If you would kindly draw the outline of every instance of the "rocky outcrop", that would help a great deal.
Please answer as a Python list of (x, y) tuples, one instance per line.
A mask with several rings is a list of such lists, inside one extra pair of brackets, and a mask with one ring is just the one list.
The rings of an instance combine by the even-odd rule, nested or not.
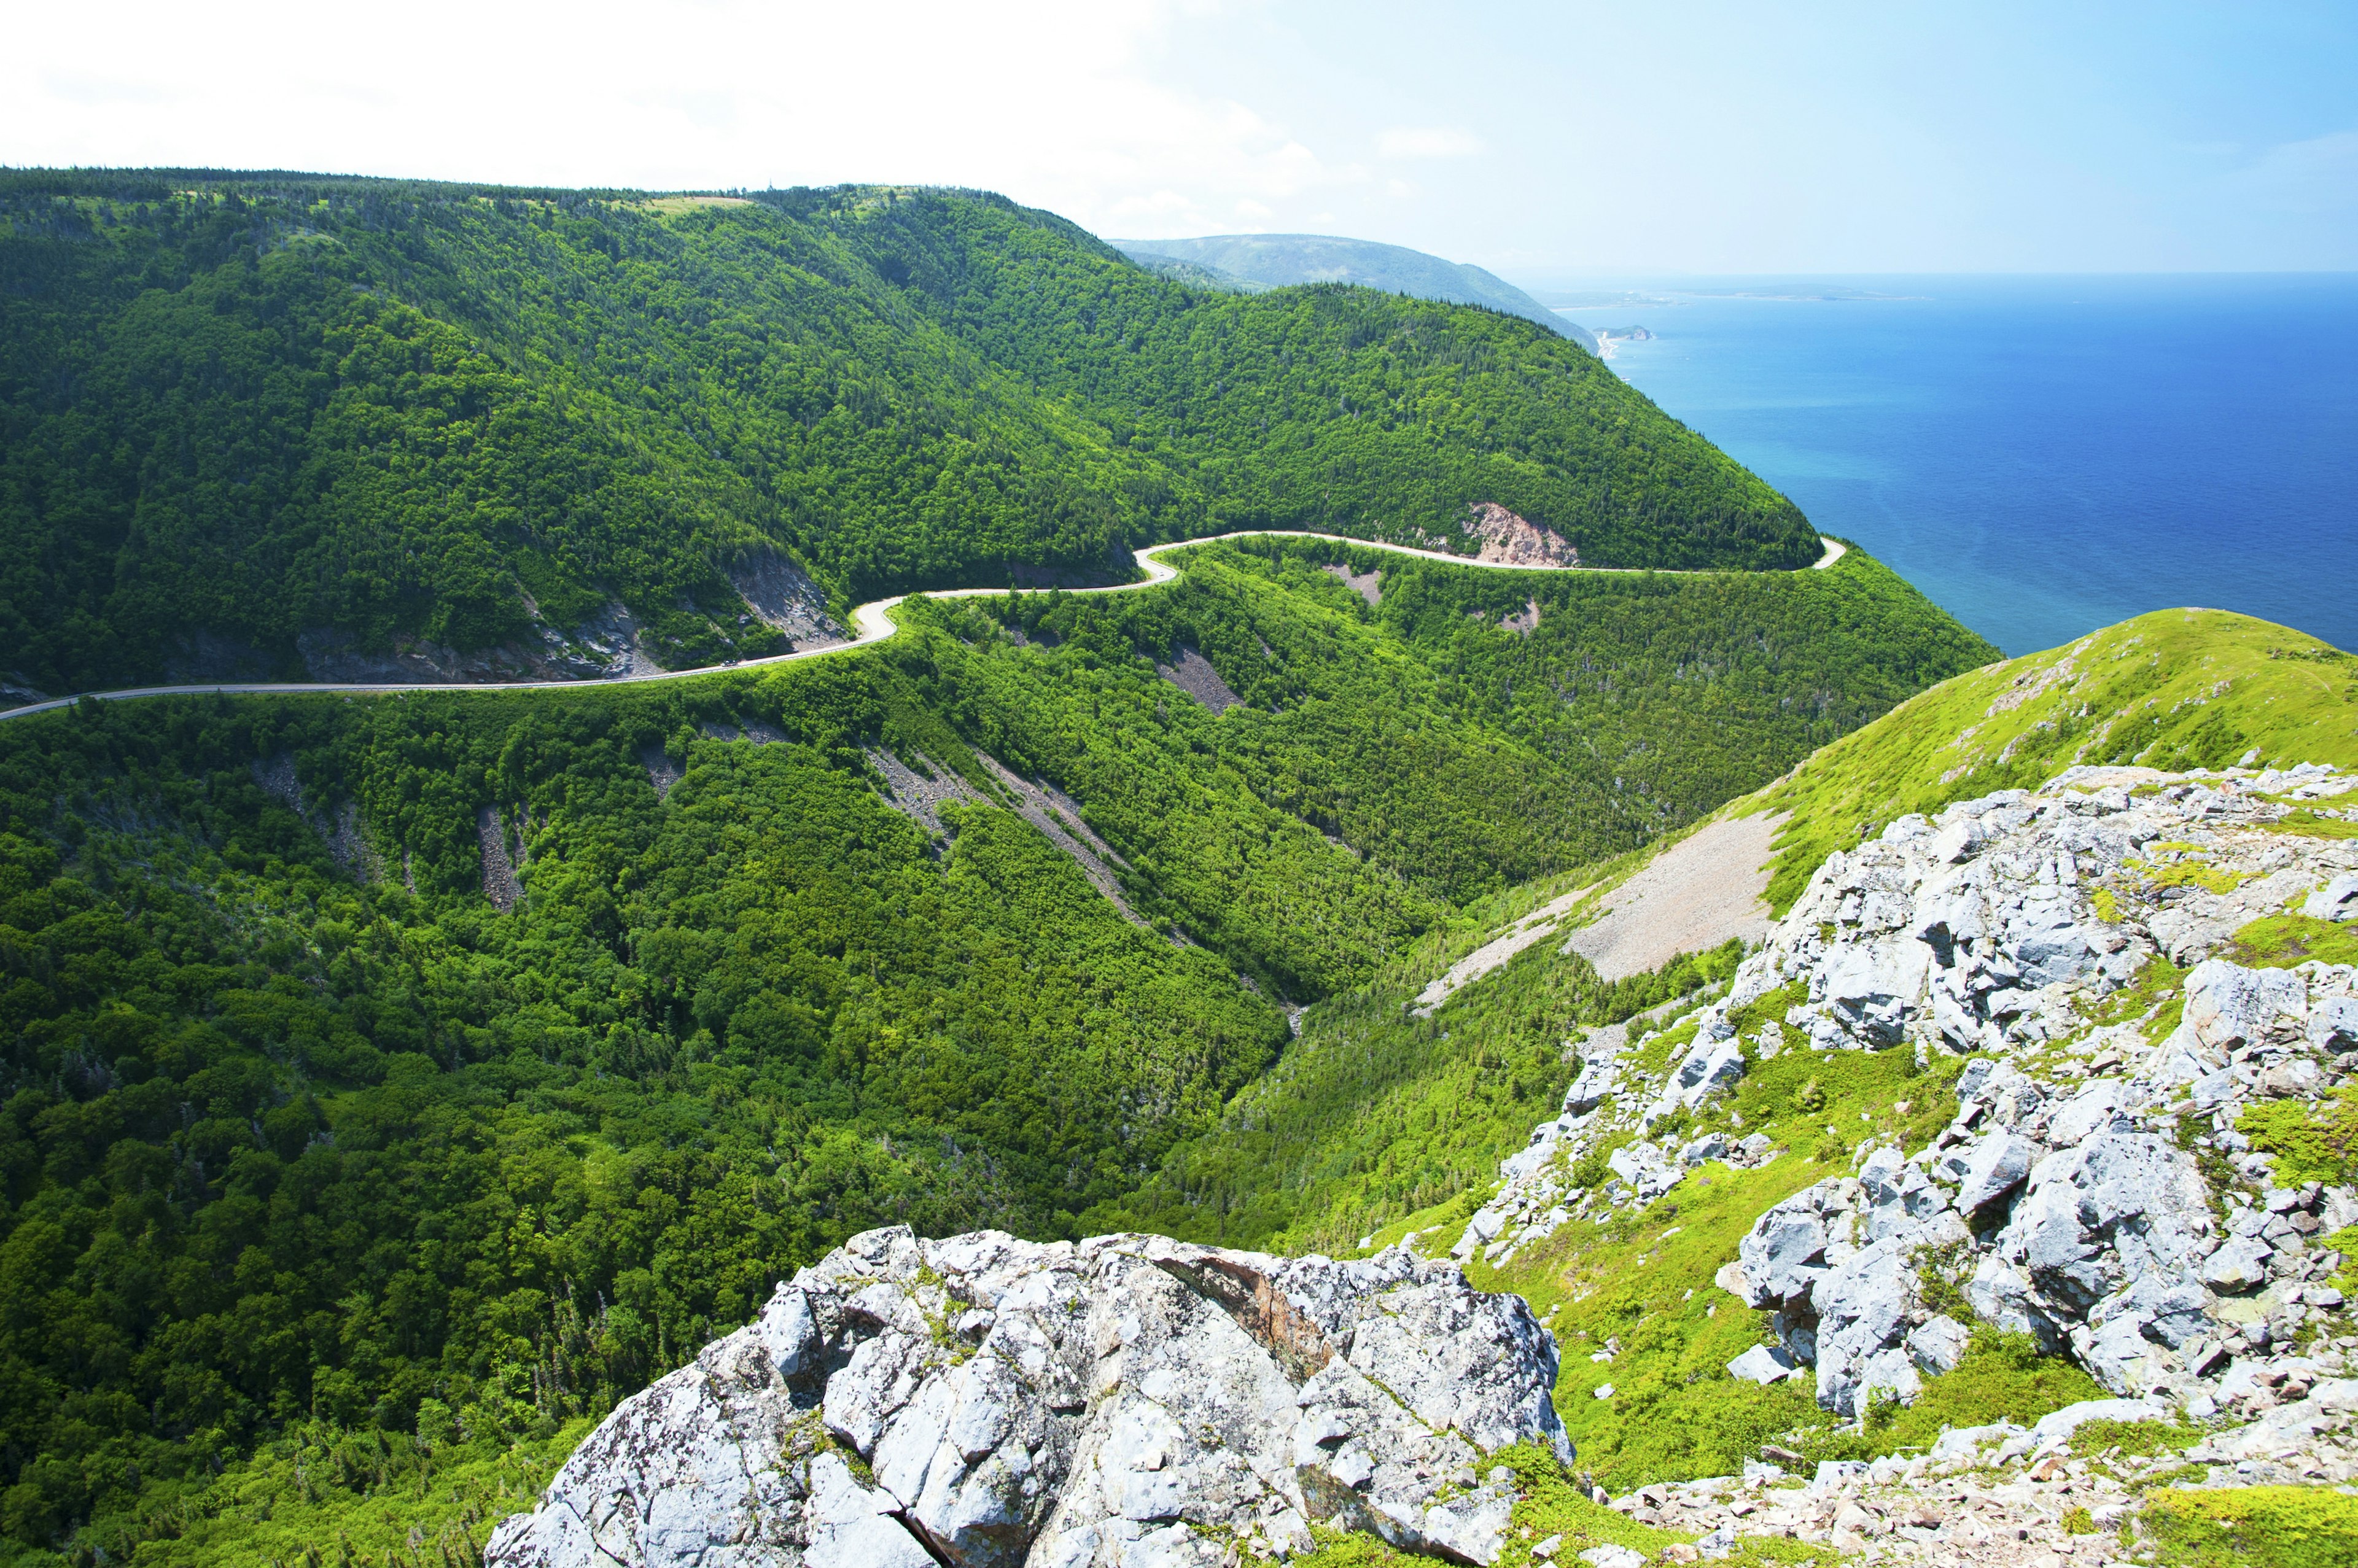
[[(1862, 1149), (1852, 1170), (1809, 1186), (1760, 1217), (1717, 1282), (1774, 1318), (1777, 1343), (1729, 1368), (1755, 1380), (1809, 1376), (1823, 1406), (1854, 1416), (1879, 1395), (1906, 1399), (1957, 1362), (1974, 1321), (2037, 1336), (2117, 1393), (2203, 1414), (2248, 1409), (2247, 1379), (2277, 1363), (2306, 1325), (2338, 1334), (2344, 1304), (2331, 1280), (2342, 1260), (2317, 1241), (2358, 1218), (2358, 1191), (2279, 1183), (2235, 1124), (2246, 1104), (2277, 1098), (2316, 1102), (2358, 1073), (2358, 969), (2324, 963), (2255, 968), (2218, 955), (2234, 931), (2256, 916), (2296, 911), (2338, 920), (2358, 857), (2348, 840), (2265, 832), (2296, 800), (2330, 813), (2358, 782), (2306, 766), (2274, 773), (2162, 775), (2147, 770), (2073, 770), (2039, 792), (2008, 791), (1892, 824), (1877, 839), (1830, 858), (1722, 996), (1677, 1021), (1689, 1038), (1657, 1072), (1634, 1069), (1648, 1022), (1592, 1033), (1560, 1117), (1540, 1126), (1455, 1247), (1499, 1263), (1575, 1217), (1652, 1202), (1704, 1159), (1747, 1164), (1776, 1157), (1764, 1138), (1647, 1136), (1691, 1119), (1758, 1062), (1783, 1052), (1914, 1051), (1925, 1063), (1963, 1057), (1953, 1120), (1923, 1149)], [(2165, 958), (2188, 969), (2178, 986), (2150, 987), (2132, 1018), (2106, 1000)], [(1567, 1173), (1585, 1150), (1611, 1144), (1608, 1181), (1576, 1190)]]
[[(2358, 1217), (2358, 1195), (2277, 1189), (2266, 1156), (2244, 1160), (2248, 1185), (2214, 1193), (2196, 1156), (2203, 1143), (2233, 1159), (2250, 1149), (2234, 1125), (2246, 1099), (2320, 1093), (2358, 1067), (2342, 1045), (2341, 1022), (2358, 974), (2327, 964), (2255, 969), (2207, 955), (2248, 918), (2329, 897), (2348, 851), (2339, 840), (2262, 836), (2253, 830), (2284, 810), (2265, 797), (2296, 789), (2320, 799), (2347, 787), (2327, 769), (2248, 780), (2076, 770), (2036, 795), (2013, 791), (1953, 806), (1936, 821), (1905, 817), (1859, 851), (1831, 857), (1762, 953), (1746, 962), (1719, 1015), (1784, 986), (1801, 992), (1775, 1033), (1821, 1050), (1901, 1048), (1969, 1055), (1954, 1123), (1915, 1156), (1876, 1150), (1856, 1179), (1821, 1183), (1763, 1218), (1745, 1243), (1741, 1282), (1752, 1305), (1777, 1308), (1784, 1346), (1815, 1365), (1821, 1402), (1849, 1414), (1878, 1386), (1909, 1398), (1912, 1336), (1931, 1318), (1920, 1258), (1945, 1248), (1976, 1317), (2070, 1353), (2115, 1392), (2214, 1408), (2219, 1376), (2292, 1335), (2305, 1316), (2302, 1287), (2339, 1264), (2299, 1244), (2272, 1251), (2213, 1215), (2300, 1214), (2277, 1232), (2299, 1238)], [(2154, 1044), (2143, 1019), (2105, 1027), (2084, 1014), (2163, 954), (2187, 963), (2180, 1022)], [(1827, 1238), (1813, 1255), (1791, 1212), (1820, 1216)], [(2190, 1145), (2182, 1130), (2192, 1116), (2207, 1124)]]
[(566, 1464), (535, 1512), (503, 1522), (485, 1553), (495, 1568), (680, 1564), (680, 1568), (998, 1568), (1219, 1563), (1236, 1548), (1298, 1550), (1316, 1519), (1449, 1561), (1486, 1564), (1496, 1558), (1514, 1499), (1510, 1471), (1485, 1464), (1498, 1447), (1538, 1440), (1571, 1456), (1549, 1396), (1558, 1369), (1554, 1344), (1519, 1297), (1475, 1292), (1456, 1270), (1393, 1249), (1360, 1262), (1267, 1257), (1126, 1235), (1043, 1246), (990, 1231), (932, 1242), (899, 1227), (862, 1234), (781, 1287), (758, 1319), (618, 1409)]
[(850, 641), (850, 634), (828, 613), (825, 593), (789, 558), (774, 549), (762, 549), (748, 554), (730, 568), (730, 581), (744, 602), (747, 616), (785, 635), (792, 649), (825, 647)]
[(1482, 541), (1476, 558), (1485, 562), (1533, 567), (1565, 567), (1578, 564), (1578, 552), (1567, 540), (1552, 530), (1531, 522), (1496, 503), (1486, 502), (1473, 505), (1466, 526), (1468, 535)]

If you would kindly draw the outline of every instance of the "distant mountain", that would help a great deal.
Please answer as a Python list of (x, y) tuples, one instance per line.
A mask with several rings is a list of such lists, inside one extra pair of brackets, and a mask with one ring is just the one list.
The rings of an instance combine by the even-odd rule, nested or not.
[(1174, 282), (1233, 293), (1254, 294), (1267, 291), (1272, 285), (1250, 280), (1217, 268), (1152, 253), (1130, 253), (1130, 259), (1150, 272)]
[[(1585, 344), (1587, 334), (1526, 293), (1481, 268), (1396, 245), (1334, 236), (1263, 233), (1164, 240), (1109, 240), (1109, 243), (1152, 270), (1183, 282), (1243, 290), (1313, 283), (1347, 283), (1440, 301), (1484, 306), (1539, 321)], [(1209, 277), (1174, 269), (1172, 262), (1209, 273)]]

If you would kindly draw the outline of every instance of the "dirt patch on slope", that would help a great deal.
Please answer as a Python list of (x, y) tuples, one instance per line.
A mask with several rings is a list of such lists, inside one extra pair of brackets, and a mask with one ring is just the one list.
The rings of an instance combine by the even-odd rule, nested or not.
[(1656, 969), (1679, 954), (1707, 950), (1736, 936), (1754, 944), (1766, 938), (1772, 919), (1765, 899), (1774, 838), (1787, 818), (1781, 815), (1765, 815), (1713, 821), (1662, 852), (1606, 895), (1607, 914), (1572, 934), (1563, 950), (1586, 956), (1607, 982)]

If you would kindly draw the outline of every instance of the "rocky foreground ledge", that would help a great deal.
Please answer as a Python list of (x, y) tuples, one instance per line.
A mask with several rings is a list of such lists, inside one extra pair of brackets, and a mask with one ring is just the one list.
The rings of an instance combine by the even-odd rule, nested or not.
[(485, 1552), (489, 1568), (1101, 1568), (1210, 1564), (1307, 1548), (1312, 1519), (1372, 1532), (1401, 1548), (1465, 1563), (1494, 1561), (1516, 1500), (1509, 1472), (1485, 1458), (1508, 1444), (1545, 1442), (1570, 1457), (1550, 1395), (1559, 1369), (1554, 1344), (1520, 1297), (1476, 1292), (1456, 1268), (1393, 1249), (1359, 1262), (1278, 1258), (1130, 1235), (1039, 1245), (988, 1231), (934, 1242), (898, 1227), (862, 1234), (780, 1287), (758, 1319), (614, 1411), (562, 1468), (535, 1512), (504, 1521)]

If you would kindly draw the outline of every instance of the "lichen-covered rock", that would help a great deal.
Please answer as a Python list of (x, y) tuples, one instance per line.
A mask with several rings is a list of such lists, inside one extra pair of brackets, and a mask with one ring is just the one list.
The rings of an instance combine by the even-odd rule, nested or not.
[(996, 1568), (1217, 1563), (1223, 1551), (1202, 1531), (1272, 1547), (1305, 1545), (1312, 1519), (1368, 1531), (1405, 1550), (1481, 1564), (1495, 1558), (1514, 1498), (1503, 1484), (1466, 1484), (1484, 1453), (1537, 1439), (1570, 1454), (1549, 1399), (1557, 1370), (1555, 1346), (1519, 1297), (1476, 1293), (1455, 1270), (1394, 1249), (1360, 1262), (1280, 1259), (1130, 1235), (1043, 1246), (989, 1232), (927, 1242), (899, 1227), (862, 1234), (781, 1287), (760, 1318), (617, 1410), (566, 1464), (535, 1512), (503, 1522), (485, 1554), (493, 1568)]

